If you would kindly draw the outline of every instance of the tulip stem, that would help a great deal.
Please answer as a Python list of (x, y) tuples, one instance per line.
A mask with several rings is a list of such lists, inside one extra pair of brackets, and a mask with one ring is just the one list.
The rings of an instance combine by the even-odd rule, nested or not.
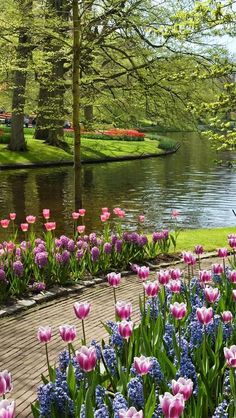
[(71, 350), (70, 343), (68, 343), (68, 350), (69, 356), (69, 360), (71, 360)]
[(146, 299), (145, 292), (145, 288), (143, 288), (143, 314), (145, 319), (145, 309)]
[(48, 348), (47, 343), (45, 343), (46, 357), (48, 371), (50, 379), (51, 380), (50, 364), (49, 361)]
[(116, 291), (115, 287), (113, 287), (113, 291), (115, 306), (117, 302), (116, 295)]
[(85, 330), (84, 321), (82, 318), (82, 324), (83, 338), (83, 344), (86, 345), (86, 337)]
[(181, 358), (181, 327), (180, 320), (178, 326), (179, 324), (179, 364), (180, 366)]

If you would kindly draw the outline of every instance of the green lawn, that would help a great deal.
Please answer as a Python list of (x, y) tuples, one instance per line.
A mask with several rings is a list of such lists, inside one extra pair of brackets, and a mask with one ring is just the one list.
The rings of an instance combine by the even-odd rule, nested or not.
[(195, 245), (201, 244), (206, 251), (210, 251), (215, 250), (221, 247), (228, 247), (227, 238), (228, 234), (232, 233), (236, 233), (236, 226), (231, 227), (219, 228), (211, 229), (185, 230), (180, 232), (177, 242), (177, 246), (176, 250), (179, 251), (187, 250), (192, 251)]
[[(104, 140), (98, 140), (82, 138), (82, 148), (81, 152), (83, 160), (93, 159), (97, 160), (106, 159), (110, 157), (119, 158), (117, 157), (132, 156), (141, 156), (144, 154), (162, 154), (164, 151), (158, 148), (158, 141), (147, 140), (140, 142), (129, 142), (110, 140), (112, 141)], [(28, 151), (23, 153), (12, 152), (8, 150), (6, 144), (0, 144), (0, 165), (9, 164), (23, 164), (30, 163), (53, 162), (69, 161), (73, 160), (73, 155), (62, 150), (48, 145), (41, 141), (33, 139), (31, 134), (30, 136), (27, 131), (26, 136)], [(72, 149), (73, 139), (68, 137), (67, 139)]]

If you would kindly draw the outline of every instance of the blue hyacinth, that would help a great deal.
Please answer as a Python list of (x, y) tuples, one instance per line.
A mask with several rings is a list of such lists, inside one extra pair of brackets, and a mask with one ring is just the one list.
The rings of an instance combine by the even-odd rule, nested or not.
[(114, 348), (109, 345), (106, 345), (103, 350), (103, 355), (106, 365), (109, 370), (109, 371), (113, 376), (116, 374), (117, 370), (117, 365), (116, 354)]
[(229, 416), (227, 412), (228, 404), (226, 400), (222, 401), (224, 402), (221, 402), (215, 410), (213, 415), (212, 418), (228, 418)]
[(136, 378), (132, 378), (128, 384), (128, 396), (133, 406), (140, 408), (143, 407), (144, 403), (143, 383), (141, 378), (139, 377), (134, 377)]
[(155, 382), (159, 384), (163, 379), (163, 374), (161, 370), (160, 365), (156, 358), (155, 357), (151, 357), (151, 363), (152, 365), (150, 370), (148, 374), (155, 380)]
[(128, 404), (126, 400), (122, 394), (118, 392), (118, 393), (115, 394), (112, 405), (114, 413), (114, 418), (119, 418), (119, 411), (123, 410), (122, 409), (126, 411), (128, 408)]

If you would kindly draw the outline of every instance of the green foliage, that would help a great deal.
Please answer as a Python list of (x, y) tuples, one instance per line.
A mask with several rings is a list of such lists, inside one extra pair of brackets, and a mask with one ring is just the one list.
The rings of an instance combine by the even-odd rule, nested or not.
[(175, 149), (177, 145), (176, 143), (177, 142), (172, 139), (167, 137), (162, 137), (164, 138), (160, 138), (158, 146), (159, 148), (165, 150), (165, 151), (169, 151)]

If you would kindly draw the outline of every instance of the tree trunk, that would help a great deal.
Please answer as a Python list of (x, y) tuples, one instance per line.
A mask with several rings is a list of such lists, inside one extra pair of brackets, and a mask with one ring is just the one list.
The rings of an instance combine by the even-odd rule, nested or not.
[(93, 121), (94, 116), (93, 113), (93, 105), (85, 105), (84, 108), (84, 113), (85, 121), (89, 123), (87, 124), (91, 124)]
[(36, 122), (36, 126), (35, 133), (34, 135), (35, 139), (43, 140), (47, 140), (48, 138), (49, 132), (48, 123), (47, 125), (46, 108), (47, 104), (49, 101), (49, 92), (47, 88), (42, 84), (44, 83), (40, 83), (40, 86), (38, 98), (38, 109)]
[(82, 198), (81, 163), (81, 142), (80, 119), (80, 51), (81, 47), (80, 42), (80, 30), (79, 13), (78, 0), (73, 0), (72, 6), (73, 14), (73, 70), (72, 85), (73, 107), (73, 117), (74, 139), (74, 174), (75, 206), (75, 210), (82, 207)]
[[(25, 92), (27, 77), (27, 69), (28, 61), (30, 50), (30, 45), (29, 30), (27, 26), (23, 28), (20, 28), (19, 35), (19, 39), (17, 49), (17, 53), (16, 62), (17, 68), (14, 73), (14, 82), (12, 102), (12, 109), (11, 132), (11, 136), (9, 145), (9, 149), (13, 151), (25, 151), (27, 147), (24, 136), (24, 118), (25, 96)], [(32, 3), (28, 3), (28, 7), (32, 7)]]

